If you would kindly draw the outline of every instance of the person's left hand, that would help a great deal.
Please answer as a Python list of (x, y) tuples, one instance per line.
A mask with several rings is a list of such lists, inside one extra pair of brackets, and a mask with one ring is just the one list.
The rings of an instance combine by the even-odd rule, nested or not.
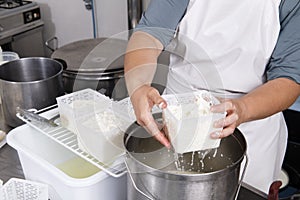
[(243, 106), (242, 102), (238, 99), (228, 99), (224, 100), (219, 104), (211, 107), (211, 111), (215, 113), (219, 113), (226, 112), (227, 114), (225, 118), (217, 121), (214, 123), (214, 127), (218, 128), (222, 128), (223, 126), (223, 130), (220, 132), (215, 132), (211, 134), (211, 137), (216, 139), (219, 138), (223, 138), (228, 136), (232, 134), (237, 127), (243, 122), (243, 115), (246, 113), (243, 113)]

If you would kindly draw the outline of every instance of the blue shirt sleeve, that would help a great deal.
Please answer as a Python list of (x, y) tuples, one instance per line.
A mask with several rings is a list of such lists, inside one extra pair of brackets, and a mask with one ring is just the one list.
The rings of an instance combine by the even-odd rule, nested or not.
[(185, 13), (187, 7), (189, 3), (189, 0), (152, 0), (149, 4), (147, 10), (143, 14), (137, 26), (134, 31), (142, 31), (146, 32), (150, 34), (159, 40), (165, 48), (173, 38), (178, 25)]
[(280, 8), (280, 16), (281, 28), (278, 40), (276, 46), (270, 59), (270, 61), (267, 67), (267, 79), (270, 80), (282, 77), (290, 79), (300, 83), (300, 1), (284, 0)]

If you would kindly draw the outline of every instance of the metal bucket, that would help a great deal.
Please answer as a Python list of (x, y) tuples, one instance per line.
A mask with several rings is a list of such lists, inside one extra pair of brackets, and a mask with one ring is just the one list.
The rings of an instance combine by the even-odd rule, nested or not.
[(26, 109), (32, 109), (30, 108), (40, 109), (56, 104), (56, 97), (64, 94), (64, 89), (62, 79), (63, 66), (58, 62), (52, 59), (37, 57), (35, 58), (24, 58), (8, 62), (0, 66), (0, 94), (5, 121), (9, 126), (14, 127), (21, 125), (23, 122), (16, 117), (16, 108), (18, 107)]
[[(206, 200), (227, 200), (236, 199), (247, 164), (246, 149), (246, 143), (245, 139), (239, 130), (235, 130), (234, 134), (226, 138), (222, 139), (220, 147), (215, 150), (209, 151), (204, 157), (203, 152), (181, 154), (177, 160), (173, 152), (164, 147), (146, 132), (143, 128), (136, 124), (132, 124), (128, 129), (124, 137), (124, 142), (126, 149), (126, 162), (128, 173), (128, 199), (132, 200), (137, 199), (141, 200), (146, 199), (152, 199), (193, 200), (197, 199)], [(245, 156), (246, 163), (240, 178), (240, 166)], [(183, 170), (183, 171), (178, 170), (178, 160)]]

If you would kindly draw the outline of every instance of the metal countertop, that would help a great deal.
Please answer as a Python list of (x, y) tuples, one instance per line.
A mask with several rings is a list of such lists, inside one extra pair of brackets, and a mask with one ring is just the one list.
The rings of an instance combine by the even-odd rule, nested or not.
[[(9, 179), (13, 177), (18, 178), (23, 178), (24, 180), (24, 175), (20, 162), (18, 155), (16, 150), (11, 147), (7, 144), (4, 145), (4, 146), (0, 148), (0, 178), (4, 183), (8, 181)], [(4, 120), (1, 103), (0, 105), (0, 130), (4, 130), (7, 134), (12, 128), (6, 125)]]

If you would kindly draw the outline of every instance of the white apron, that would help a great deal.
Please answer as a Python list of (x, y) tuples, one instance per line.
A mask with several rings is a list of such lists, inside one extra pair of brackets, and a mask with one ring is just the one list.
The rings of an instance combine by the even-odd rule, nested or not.
[[(178, 34), (174, 43), (167, 49), (178, 55), (172, 55), (170, 63), (166, 93), (180, 93), (200, 89), (206, 89), (215, 92), (216, 95), (226, 95), (227, 98), (235, 98), (249, 92), (265, 82), (265, 67), (271, 55), (276, 43), (280, 29), (278, 7), (281, 0), (245, 0), (241, 1), (231, 0), (190, 0), (187, 12), (179, 26)], [(243, 124), (238, 127), (244, 135), (247, 141), (247, 153), (249, 157), (249, 162), (243, 182), (267, 194), (271, 183), (278, 178), (285, 151), (287, 139), (287, 132), (283, 116), (279, 113), (268, 118)]]

